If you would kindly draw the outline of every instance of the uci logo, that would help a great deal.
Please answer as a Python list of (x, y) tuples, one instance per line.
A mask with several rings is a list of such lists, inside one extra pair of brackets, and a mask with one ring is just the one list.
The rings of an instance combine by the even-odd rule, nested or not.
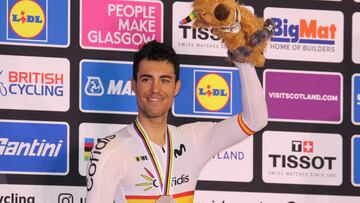
[(9, 19), (10, 25), (14, 32), (18, 35), (23, 38), (35, 38), (41, 33), (45, 26), (45, 16), (44, 12), (42, 8), (39, 4), (32, 0), (21, 0), (14, 4), (10, 11), (9, 15)]
[(225, 107), (228, 102), (229, 102), (230, 94), (230, 89), (228, 83), (221, 75), (214, 73), (209, 73), (200, 78), (197, 84), (196, 89), (196, 98), (201, 106), (207, 110), (212, 111), (216, 111), (220, 110)]

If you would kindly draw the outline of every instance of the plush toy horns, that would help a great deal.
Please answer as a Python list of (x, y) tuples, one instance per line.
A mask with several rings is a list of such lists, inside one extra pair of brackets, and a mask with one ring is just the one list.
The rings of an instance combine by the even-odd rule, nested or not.
[(179, 24), (182, 25), (189, 23), (195, 19), (196, 19), (196, 14), (193, 10), (188, 16), (180, 21)]

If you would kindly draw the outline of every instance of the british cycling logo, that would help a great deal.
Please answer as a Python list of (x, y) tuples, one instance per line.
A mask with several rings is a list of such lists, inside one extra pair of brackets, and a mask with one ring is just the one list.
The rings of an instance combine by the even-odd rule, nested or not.
[(195, 95), (196, 95), (195, 106), (195, 112), (231, 112), (230, 107), (231, 103), (230, 94), (230, 86), (228, 81), (232, 82), (231, 81), (231, 73), (220, 72), (216, 73), (217, 72), (203, 71), (195, 71), (195, 77), (197, 80)]
[(17, 193), (12, 193), (9, 195), (0, 195), (0, 203), (9, 203), (7, 202), (16, 203), (23, 203), (21, 202), (28, 203), (35, 203), (35, 197), (33, 196), (26, 196), (20, 195)]
[(91, 96), (102, 96), (104, 93), (104, 88), (102, 83), (100, 77), (90, 76), (87, 77), (87, 82), (85, 87), (85, 91), (86, 95)]
[(25, 39), (42, 40), (40, 41), (46, 40), (47, 35), (46, 32), (46, 18), (47, 0), (40, 0), (36, 1), (28, 0), (17, 1), (13, 0), (9, 0), (8, 7), (9, 12), (8, 15), (9, 24), (11, 28), (8, 31), (8, 37), (14, 39)]
[(0, 95), (2, 96), (6, 96), (7, 94), (7, 89), (3, 82), (2, 83), (1, 76), (3, 72), (3, 70), (0, 70)]

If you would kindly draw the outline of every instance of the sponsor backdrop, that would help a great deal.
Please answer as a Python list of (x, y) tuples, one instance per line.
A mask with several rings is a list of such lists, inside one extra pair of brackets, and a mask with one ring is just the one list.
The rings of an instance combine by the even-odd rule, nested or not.
[[(170, 112), (170, 124), (179, 125), (197, 121), (219, 121), (242, 111), (240, 83), (237, 70), (225, 61), (226, 49), (210, 29), (192, 29), (191, 24), (183, 25), (178, 23), (191, 12), (191, 1), (159, 0), (82, 0), (78, 1), (32, 0), (3, 0), (0, 5), (0, 202), (27, 203), (39, 202), (64, 203), (85, 203), (86, 189), (85, 185), (86, 166), (92, 147), (102, 138), (133, 122), (137, 111), (135, 96), (131, 89), (132, 61), (133, 54), (143, 42), (155, 39), (172, 45), (180, 55), (182, 88)], [(273, 19), (275, 23), (275, 33), (265, 54), (267, 58), (265, 69), (256, 69), (263, 86), (269, 112), (269, 125), (253, 137), (220, 152), (211, 159), (200, 175), (194, 203), (235, 203), (239, 202), (260, 203), (299, 203), (312, 202), (331, 203), (344, 202), (351, 203), (360, 202), (360, 134), (360, 0), (310, 0), (290, 1), (242, 0), (244, 5), (257, 15)]]

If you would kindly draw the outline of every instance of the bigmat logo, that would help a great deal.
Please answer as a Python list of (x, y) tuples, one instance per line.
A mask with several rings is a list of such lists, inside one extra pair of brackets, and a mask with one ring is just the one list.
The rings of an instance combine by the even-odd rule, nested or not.
[(41, 110), (46, 111), (66, 111), (69, 109), (70, 73), (70, 64), (68, 60), (63, 58), (32, 57), (22, 56), (16, 56), (0, 55), (0, 108), (5, 109)]
[[(180, 21), (188, 16), (192, 11), (192, 2), (175, 2), (173, 5), (172, 33), (173, 44), (172, 44), (177, 53), (181, 54), (192, 55), (217, 56), (227, 56), (227, 50), (224, 45), (219, 38), (212, 33), (214, 29), (208, 28), (197, 28), (199, 29), (192, 28), (192, 22), (185, 24), (181, 24)], [(253, 7), (246, 7), (253, 12)]]
[(356, 63), (360, 64), (360, 48), (359, 50), (360, 42), (360, 12), (357, 12), (353, 14), (352, 19), (352, 59), (354, 63)]
[(343, 76), (339, 73), (326, 72), (304, 71), (276, 70), (266, 70), (264, 73), (264, 91), (269, 113), (269, 119), (273, 121), (299, 122), (310, 123), (321, 123), (338, 124), (342, 122), (342, 115), (343, 109), (342, 105), (343, 101)]
[(4, 0), (5, 3), (0, 6), (0, 44), (24, 45), (35, 46), (65, 47), (69, 47), (70, 21), (70, 0), (65, 1), (33, 0)]
[(360, 135), (354, 135), (352, 138), (352, 176), (352, 184), (355, 186), (360, 187)]
[[(109, 0), (105, 1), (101, 0), (81, 0), (81, 5), (80, 38), (81, 47), (89, 49), (106, 49), (113, 50), (134, 51), (138, 50), (139, 46), (151, 40), (163, 41), (163, 4), (161, 1), (149, 0), (145, 1), (133, 0), (122, 1), (114, 0)], [(93, 11), (96, 11), (96, 15), (94, 15)]]
[(87, 60), (82, 60), (80, 64), (80, 107), (81, 111), (86, 112), (118, 113), (121, 114), (137, 114), (137, 110), (135, 94), (131, 89), (132, 69), (132, 63), (128, 62), (103, 61)]
[[(244, 182), (248, 182), (252, 181), (253, 177), (253, 137), (250, 137), (242, 142), (232, 146), (216, 154), (204, 167), (200, 173), (199, 180), (216, 181)], [(241, 168), (241, 173), (239, 173), (239, 168)], [(221, 172), (218, 171), (221, 170)]]
[(263, 175), (263, 180), (267, 183), (303, 184), (310, 185), (334, 185), (339, 186), (342, 182), (342, 156), (342, 138), (340, 134), (320, 133), (290, 132), (270, 131), (265, 131), (263, 135)]
[(240, 86), (238, 70), (234, 68), (218, 67), (193, 66), (187, 65), (181, 65), (181, 73), (180, 78), (182, 81), (182, 86), (178, 96), (175, 98), (172, 110), (174, 115), (179, 116), (188, 117), (217, 118), (226, 118), (241, 112)]
[(97, 144), (98, 139), (104, 138), (105, 137), (111, 135), (125, 126), (126, 125), (120, 124), (110, 124), (90, 123), (81, 123), (79, 129), (79, 174), (83, 176), (86, 176), (86, 170), (92, 148)]
[(0, 162), (5, 164), (0, 165), (0, 173), (23, 174), (35, 174), (58, 175), (67, 175), (69, 168), (69, 127), (67, 123), (59, 122), (19, 121), (0, 120)]
[(352, 123), (356, 125), (360, 125), (360, 74), (354, 74), (352, 77), (352, 95), (351, 99), (352, 103)]
[(275, 32), (265, 56), (270, 59), (291, 60), (308, 61), (331, 62), (339, 63), (343, 60), (344, 34), (344, 17), (342, 12), (338, 11), (312, 10), (281, 8), (275, 8), (269, 7), (264, 10), (264, 18), (272, 18), (275, 24)]

